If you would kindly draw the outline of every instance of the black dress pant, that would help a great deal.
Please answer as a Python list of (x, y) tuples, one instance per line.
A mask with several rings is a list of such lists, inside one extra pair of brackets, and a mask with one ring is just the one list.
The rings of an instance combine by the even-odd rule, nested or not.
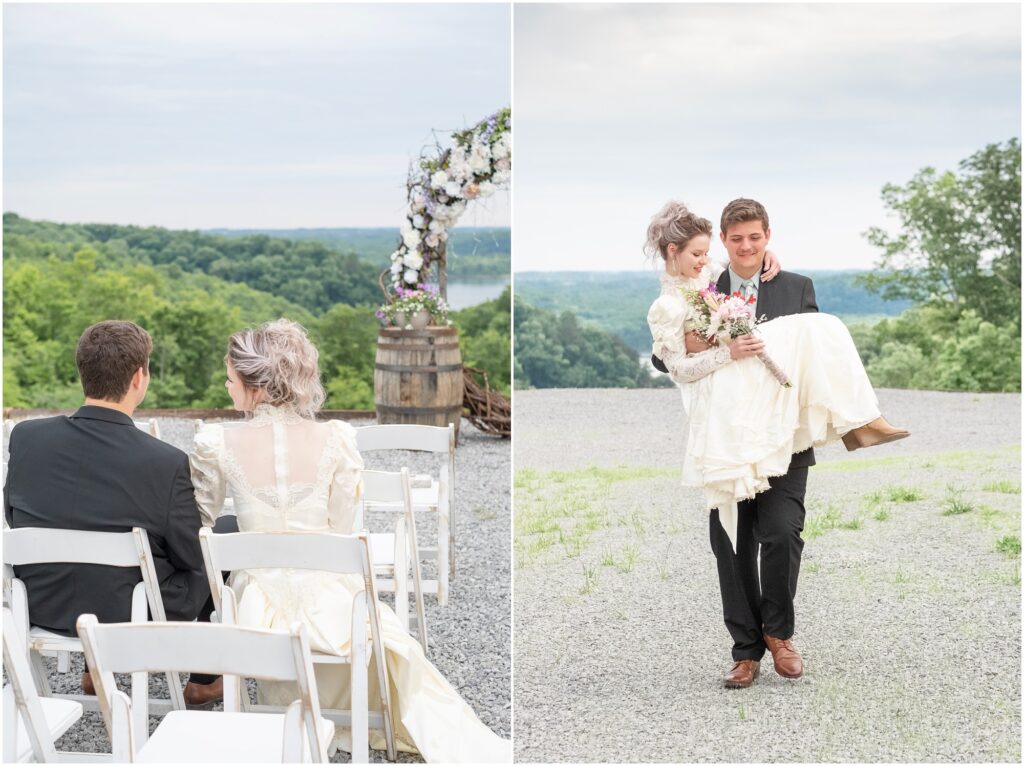
[(716, 558), (726, 626), (734, 641), (732, 655), (734, 660), (746, 659), (761, 660), (766, 650), (763, 634), (782, 639), (792, 638), (795, 622), (793, 601), (795, 597), (803, 543), (801, 537), (805, 516), (804, 498), (808, 473), (808, 467), (791, 468), (786, 475), (770, 479), (771, 488), (752, 499), (739, 503), (736, 552), (721, 524), (717, 508), (710, 515), (710, 542)]

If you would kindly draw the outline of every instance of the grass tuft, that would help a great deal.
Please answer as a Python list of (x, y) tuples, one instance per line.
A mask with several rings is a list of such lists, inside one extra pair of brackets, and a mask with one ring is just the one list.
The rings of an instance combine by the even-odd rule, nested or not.
[(942, 515), (946, 516), (959, 515), (975, 511), (976, 507), (968, 501), (963, 499), (963, 489), (951, 485), (947, 487), (947, 495), (944, 501), (944, 508)]
[(1005, 555), (1013, 557), (1020, 557), (1021, 551), (1021, 541), (1019, 536), (1013, 535), (1008, 535), (998, 539), (995, 546), (997, 551)]
[(983, 486), (984, 491), (1007, 494), (1021, 494), (1021, 485), (1008, 481), (1004, 480), (1002, 481), (992, 482)]
[(915, 488), (896, 485), (886, 487), (887, 496), (888, 500), (899, 503), (906, 502), (915, 502), (924, 498), (924, 494)]

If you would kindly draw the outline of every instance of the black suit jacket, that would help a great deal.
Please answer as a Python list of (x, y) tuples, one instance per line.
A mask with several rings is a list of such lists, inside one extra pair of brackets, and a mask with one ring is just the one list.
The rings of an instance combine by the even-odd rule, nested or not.
[[(209, 595), (198, 537), (201, 521), (195, 499), (187, 454), (139, 430), (127, 415), (105, 407), (83, 406), (74, 415), (23, 421), (13, 429), (10, 439), (10, 458), (4, 494), (6, 520), (11, 527), (38, 527), (96, 531), (126, 532), (137, 526), (147, 530), (167, 617), (172, 620), (194, 620)], [(140, 570), (81, 564), (42, 564), (15, 567), (16, 575), (25, 582), (31, 623), (65, 635), (76, 635), (75, 622), (81, 613), (94, 613), (101, 622), (130, 621), (132, 591), (141, 578)]]
[[(818, 308), (812, 280), (805, 276), (790, 272), (781, 271), (772, 281), (759, 283), (757, 310), (759, 317), (765, 317), (769, 320), (782, 316), (801, 313), (817, 312)], [(789, 468), (803, 467), (815, 465), (814, 449), (809, 449), (794, 455)], [(730, 293), (730, 281), (729, 272), (727, 268), (720, 276), (716, 286), (719, 293), (726, 294)], [(668, 372), (662, 360), (656, 356), (652, 356), (652, 365), (661, 372)]]

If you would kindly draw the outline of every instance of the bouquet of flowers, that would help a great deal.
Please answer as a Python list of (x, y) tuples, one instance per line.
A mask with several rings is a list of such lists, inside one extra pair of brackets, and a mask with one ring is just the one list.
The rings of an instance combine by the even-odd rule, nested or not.
[(407, 325), (412, 316), (420, 312), (427, 312), (434, 324), (452, 325), (448, 316), (449, 308), (445, 300), (440, 297), (437, 286), (429, 283), (420, 283), (412, 287), (404, 287), (398, 284), (395, 288), (398, 297), (392, 302), (381, 305), (375, 314), (379, 320), (402, 326)]
[[(712, 283), (700, 291), (692, 290), (684, 291), (687, 302), (696, 310), (695, 330), (711, 343), (720, 342), (728, 345), (737, 337), (752, 334), (760, 321), (755, 317), (752, 305), (756, 300), (754, 296), (744, 299), (738, 291), (730, 295), (720, 294)], [(787, 376), (766, 353), (762, 352), (756, 356), (783, 387), (790, 388), (792, 385)]]

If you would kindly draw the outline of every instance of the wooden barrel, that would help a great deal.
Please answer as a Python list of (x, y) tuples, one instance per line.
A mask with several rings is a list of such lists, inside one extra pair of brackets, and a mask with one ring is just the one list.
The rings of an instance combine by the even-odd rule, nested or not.
[(382, 424), (415, 424), (443, 426), (453, 423), (458, 436), (463, 402), (463, 368), (456, 329), (452, 327), (431, 327), (421, 330), (408, 330), (386, 326), (379, 332), (374, 377), (375, 400), (378, 422)]

